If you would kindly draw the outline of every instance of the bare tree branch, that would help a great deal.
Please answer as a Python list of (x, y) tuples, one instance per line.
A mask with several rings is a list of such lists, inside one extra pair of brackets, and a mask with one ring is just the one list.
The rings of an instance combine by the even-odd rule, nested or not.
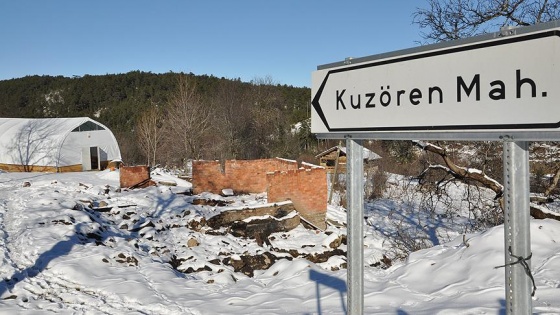
[(481, 170), (459, 166), (452, 161), (447, 154), (445, 149), (442, 148), (427, 142), (415, 141), (414, 143), (423, 150), (437, 154), (443, 159), (446, 165), (446, 168), (439, 166), (438, 169), (446, 169), (448, 173), (456, 178), (463, 180), (472, 180), (477, 182), (492, 190), (496, 194), (495, 199), (501, 198), (503, 194), (503, 185), (488, 176), (483, 172)]
[(544, 194), (545, 197), (548, 197), (557, 186), (560, 179), (560, 168), (557, 168), (554, 176), (552, 181), (545, 191)]
[(438, 42), (458, 39), (481, 34), (496, 30), (500, 27), (508, 25), (515, 26), (524, 26), (560, 19), (560, 0), (476, 0), (472, 1), (462, 0), (428, 0), (428, 8), (418, 8), (413, 17), (413, 22), (428, 31), (420, 34), (427, 42)]

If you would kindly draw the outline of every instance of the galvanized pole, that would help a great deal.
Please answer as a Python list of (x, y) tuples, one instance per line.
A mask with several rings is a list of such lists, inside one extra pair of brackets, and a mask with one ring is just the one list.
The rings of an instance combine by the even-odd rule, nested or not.
[(527, 141), (515, 141), (506, 139), (503, 144), (504, 199), (505, 266), (506, 315), (526, 314), (532, 314), (532, 303), (531, 299), (532, 285), (531, 279), (520, 260), (525, 261), (530, 269), (530, 258), (531, 254), (530, 235), (529, 186), (529, 157)]
[(347, 137), (346, 141), (347, 153), (347, 161), (346, 165), (347, 169), (346, 187), (347, 191), (347, 281), (348, 293), (347, 297), (348, 311), (348, 315), (363, 315), (363, 277), (364, 272), (363, 245), (363, 226), (364, 202), (363, 183), (364, 179), (363, 168), (363, 149), (361, 140), (353, 140)]

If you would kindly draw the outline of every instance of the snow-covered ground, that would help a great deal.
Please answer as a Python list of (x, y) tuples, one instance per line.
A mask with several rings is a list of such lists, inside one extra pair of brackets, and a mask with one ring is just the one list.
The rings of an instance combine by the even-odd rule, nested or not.
[[(54, 174), (0, 172), (0, 313), (5, 314), (279, 314), (343, 314), (347, 311), (345, 258), (337, 255), (322, 263), (314, 263), (302, 258), (280, 259), (289, 254), (275, 253), (279, 258), (269, 270), (256, 271), (251, 278), (223, 263), (225, 258), (236, 259), (243, 255), (257, 255), (273, 250), (267, 245), (259, 246), (254, 240), (235, 237), (227, 233), (209, 233), (204, 228), (204, 221), (223, 210), (265, 204), (266, 194), (225, 197), (215, 195), (191, 196), (184, 194), (191, 184), (164, 173), (154, 174), (154, 180), (176, 181), (177, 186), (160, 186), (119, 192), (118, 172), (97, 172)], [(364, 313), (369, 314), (505, 314), (504, 268), (494, 268), (504, 263), (503, 226), (499, 226), (463, 237), (461, 223), (468, 223), (468, 218), (456, 217), (454, 227), (442, 211), (423, 216), (417, 209), (415, 197), (405, 201), (394, 199), (400, 188), (396, 179), (386, 198), (367, 205), (364, 246)], [(531, 220), (532, 268), (537, 287), (532, 307), (535, 314), (560, 314), (560, 222), (552, 220)], [(330, 226), (325, 233), (299, 227), (289, 232), (271, 234), (271, 247), (311, 254), (326, 251), (333, 239), (346, 234), (344, 224), (346, 214), (344, 208), (328, 206)], [(383, 268), (375, 267), (395, 244), (388, 241), (392, 234), (414, 227), (425, 242), (434, 246), (414, 252), (404, 261), (393, 260)], [(192, 202), (198, 198), (222, 200), (226, 205), (196, 205)], [(461, 204), (445, 203), (445, 206), (461, 208)]]

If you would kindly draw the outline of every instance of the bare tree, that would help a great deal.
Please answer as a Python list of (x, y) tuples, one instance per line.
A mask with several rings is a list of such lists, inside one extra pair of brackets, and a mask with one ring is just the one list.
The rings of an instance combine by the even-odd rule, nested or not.
[(268, 76), (263, 78), (256, 78), (252, 81), (252, 85), (247, 99), (251, 104), (251, 113), (252, 117), (250, 129), (253, 150), (251, 158), (255, 158), (270, 157), (276, 155), (284, 155), (285, 152), (281, 152), (289, 134), (289, 127), (282, 114), (284, 104), (281, 96), (275, 87), (275, 83), (271, 77)]
[(214, 149), (213, 156), (223, 159), (238, 159), (243, 157), (244, 143), (248, 139), (244, 134), (250, 124), (251, 118), (251, 114), (244, 90), (240, 88), (240, 85), (232, 81), (226, 80), (220, 85), (212, 99), (213, 105), (216, 110), (217, 122), (216, 127), (218, 132), (214, 133)]
[(205, 134), (211, 127), (211, 116), (212, 112), (210, 103), (204, 103), (198, 91), (195, 83), (190, 81), (187, 76), (182, 75), (179, 79), (177, 90), (171, 98), (167, 108), (166, 125), (169, 130), (168, 137), (169, 142), (178, 150), (177, 154), (181, 155), (183, 159), (192, 158), (198, 159), (202, 157), (203, 141)]
[(156, 160), (158, 151), (162, 145), (164, 133), (163, 126), (163, 116), (161, 110), (157, 105), (153, 105), (141, 115), (136, 124), (136, 134), (139, 146), (146, 157), (148, 165), (156, 165), (157, 160)]
[(412, 21), (428, 31), (420, 33), (422, 37), (429, 42), (438, 42), (458, 39), (494, 31), (503, 26), (526, 26), (558, 19), (560, 15), (560, 0), (440, 0), (428, 0), (428, 8), (418, 8)]

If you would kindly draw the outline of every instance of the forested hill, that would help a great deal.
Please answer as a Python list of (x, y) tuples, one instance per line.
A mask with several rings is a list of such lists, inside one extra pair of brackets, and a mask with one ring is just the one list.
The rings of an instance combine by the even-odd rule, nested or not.
[(59, 76), (30, 76), (10, 80), (0, 81), (0, 117), (27, 117), (31, 118), (87, 116), (107, 124), (115, 131), (130, 129), (134, 117), (152, 102), (158, 103), (167, 101), (169, 93), (176, 85), (176, 74), (167, 74), (159, 75), (141, 72), (131, 72), (126, 74), (76, 77), (71, 78)]
[[(0, 80), (0, 117), (20, 117), (31, 118), (87, 116), (106, 124), (114, 130), (120, 131), (129, 130), (136, 116), (143, 110), (154, 104), (164, 106), (171, 96), (177, 89), (179, 73), (156, 74), (148, 72), (133, 71), (125, 74), (87, 75), (82, 77), (44, 76), (28, 76), (21, 78), (9, 80)], [(226, 85), (238, 95), (240, 91), (246, 91), (254, 84), (211, 76), (186, 74), (191, 83), (195, 85), (203, 98), (209, 101)], [(293, 109), (286, 118), (293, 123), (303, 120), (309, 109), (310, 90), (306, 88), (300, 88), (283, 85), (272, 85), (274, 89), (283, 96), (285, 102)]]
[[(181, 100), (181, 93), (194, 93), (197, 105), (212, 110), (209, 114), (215, 123), (235, 121), (237, 132), (231, 133), (236, 130), (218, 130), (217, 125), (206, 131), (206, 138), (220, 138), (216, 135), (210, 136), (209, 132), (230, 132), (231, 137), (244, 139), (236, 139), (242, 147), (226, 154), (221, 150), (219, 156), (211, 150), (196, 153), (198, 157), (211, 158), (253, 158), (279, 154), (297, 157), (305, 147), (290, 146), (289, 152), (278, 152), (278, 148), (285, 148), (287, 143), (279, 143), (294, 140), (285, 138), (294, 124), (306, 120), (309, 115), (310, 89), (276, 84), (269, 78), (257, 79), (253, 82), (245, 82), (205, 75), (174, 73), (155, 74), (147, 72), (135, 71), (124, 74), (86, 75), (82, 77), (44, 76), (29, 76), (21, 78), (0, 81), (0, 117), (24, 117), (29, 118), (86, 116), (99, 121), (114, 131), (128, 159), (142, 160), (143, 150), (122, 143), (139, 137), (133, 133), (140, 117), (151, 108), (160, 108), (164, 113), (173, 101)], [(262, 142), (264, 136), (269, 143), (262, 143), (266, 148), (250, 149), (250, 145)], [(243, 156), (243, 150), (248, 150), (259, 156)], [(192, 158), (194, 153), (185, 149), (184, 158)], [(180, 89), (181, 82), (187, 82), (188, 89)], [(165, 125), (165, 114), (159, 120)], [(263, 126), (259, 121), (265, 121), (267, 126)], [(246, 139), (254, 137), (261, 139)]]

